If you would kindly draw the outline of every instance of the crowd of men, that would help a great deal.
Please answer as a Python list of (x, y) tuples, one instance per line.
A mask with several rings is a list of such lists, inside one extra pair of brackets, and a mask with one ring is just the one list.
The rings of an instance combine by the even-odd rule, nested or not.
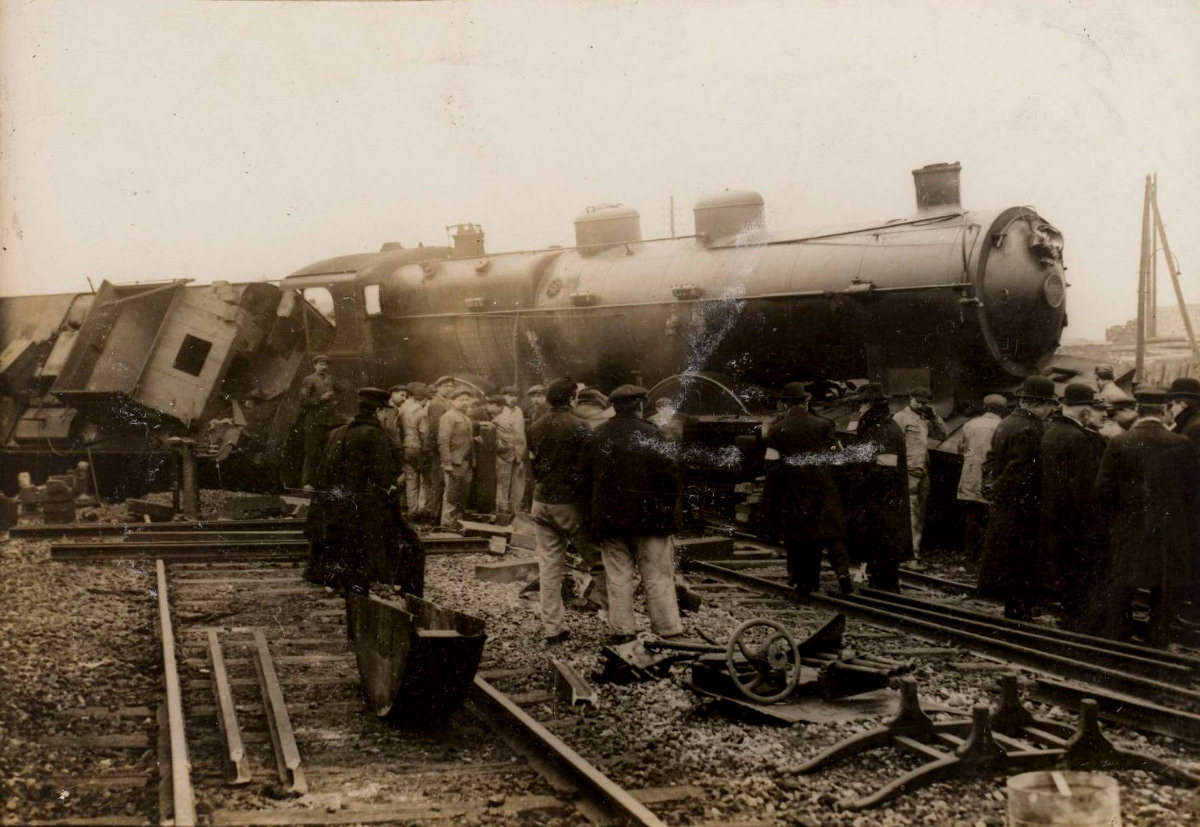
[[(515, 386), (487, 396), (451, 377), (440, 377), (430, 388), (417, 382), (383, 389), (363, 388), (357, 392), (358, 412), (348, 424), (316, 433), (324, 444), (313, 451), (322, 458), (309, 483), (313, 492), (306, 529), (312, 549), (306, 577), (325, 586), (365, 594), (371, 582), (385, 582), (401, 593), (422, 594), (424, 561), (414, 523), (457, 529), (468, 501), (482, 431), (495, 434), (495, 512), (502, 521), (528, 508), (537, 536), (542, 634), (549, 645), (567, 639), (562, 587), (568, 559), (583, 567), (603, 566), (607, 586), (609, 630), (615, 643), (632, 640), (637, 633), (633, 596), (640, 577), (652, 630), (665, 639), (683, 634), (675, 590), (672, 536), (677, 530), (681, 489), (674, 448), (642, 414), (647, 389), (624, 384), (608, 396), (565, 377), (527, 389), (525, 407), (520, 407)], [(531, 463), (534, 484), (526, 500), (526, 473)]]
[[(646, 389), (624, 384), (609, 396), (564, 377), (521, 394), (511, 385), (489, 395), (452, 377), (358, 391), (358, 415), (346, 426), (330, 424), (330, 407), (343, 391), (328, 376), (327, 359), (319, 354), (301, 392), (305, 438), (305, 480), (316, 492), (310, 517), (314, 554), (310, 579), (363, 592), (373, 579), (419, 595), (423, 580), (423, 556), (375, 546), (399, 536), (401, 549), (420, 547), (411, 524), (458, 528), (468, 504), (482, 432), (494, 434), (495, 512), (502, 523), (527, 510), (537, 533), (542, 635), (551, 644), (567, 637), (562, 585), (569, 559), (586, 568), (603, 566), (608, 591), (610, 632), (617, 642), (634, 637), (633, 593), (639, 574), (653, 631), (665, 638), (683, 633), (674, 588), (672, 536), (678, 528), (682, 501), (677, 426), (669, 408), (645, 411)], [(1178, 378), (1168, 390), (1140, 387), (1131, 398), (1114, 383), (1110, 366), (1097, 367), (1097, 385), (1070, 383), (1059, 398), (1049, 377), (1028, 376), (1013, 402), (996, 393), (983, 398), (983, 413), (964, 424), (958, 448), (963, 461), (957, 494), (964, 514), (964, 551), (979, 562), (979, 591), (1004, 601), (1006, 617), (1028, 619), (1037, 604), (1059, 602), (1069, 628), (1123, 639), (1132, 636), (1131, 607), (1137, 589), (1149, 589), (1149, 643), (1166, 644), (1169, 624), (1200, 587), (1200, 379)], [(789, 579), (801, 596), (817, 588), (822, 554), (827, 554), (842, 592), (853, 591), (852, 564), (861, 564), (871, 587), (899, 591), (899, 567), (920, 554), (929, 486), (929, 448), (948, 434), (928, 388), (911, 387), (904, 407), (894, 413), (882, 386), (872, 382), (857, 390), (858, 417), (840, 437), (831, 421), (811, 411), (807, 386), (792, 382), (779, 395), (780, 414), (764, 428), (766, 474), (763, 533), (786, 548)], [(842, 506), (852, 501), (871, 504), (849, 519)], [(329, 550), (350, 548), (350, 563)]]
[[(979, 593), (1004, 600), (1006, 617), (1028, 619), (1037, 603), (1060, 602), (1065, 626), (1078, 631), (1120, 639), (1133, 637), (1132, 604), (1139, 588), (1149, 591), (1149, 618), (1145, 642), (1161, 647), (1169, 641), (1171, 623), (1200, 590), (1200, 380), (1186, 377), (1175, 380), (1168, 389), (1138, 387), (1131, 398), (1112, 383), (1111, 367), (1097, 368), (1100, 392), (1081, 382), (1067, 385), (1060, 399), (1048, 377), (1027, 377), (1018, 395), (1016, 409), (1000, 420), (997, 404), (963, 430), (964, 469), (958, 497), (989, 504), (979, 571)], [(980, 467), (980, 446), (989, 441), (990, 446)], [(968, 524), (969, 538), (977, 537), (978, 529), (975, 522)]]

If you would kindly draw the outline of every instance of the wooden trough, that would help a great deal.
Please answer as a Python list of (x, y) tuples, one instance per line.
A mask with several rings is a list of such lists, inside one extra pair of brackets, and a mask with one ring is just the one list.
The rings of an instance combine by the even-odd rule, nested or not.
[(397, 725), (414, 726), (437, 723), (460, 707), (476, 673), (486, 638), (483, 621), (469, 615), (438, 607), (434, 603), (409, 595), (389, 601), (372, 594), (368, 597), (352, 594), (347, 597), (347, 622), (352, 638), (364, 696), (369, 708), (379, 717)]

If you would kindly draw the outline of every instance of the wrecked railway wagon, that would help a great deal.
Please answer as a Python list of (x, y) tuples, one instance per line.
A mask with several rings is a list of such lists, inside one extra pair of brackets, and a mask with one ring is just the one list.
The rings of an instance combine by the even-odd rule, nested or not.
[(74, 469), (79, 462), (89, 462), (92, 477), (104, 496), (125, 496), (169, 485), (174, 457), (167, 441), (175, 436), (191, 441), (208, 475), (233, 474), (244, 484), (272, 487), (277, 483), (277, 463), (296, 414), (293, 387), (308, 370), (308, 348), (322, 346), (333, 338), (330, 322), (293, 292), (267, 283), (195, 285), (174, 281), (156, 284), (117, 285), (105, 282), (93, 293), (0, 298), (0, 486), (12, 494), (19, 471), (29, 471), (35, 482)]

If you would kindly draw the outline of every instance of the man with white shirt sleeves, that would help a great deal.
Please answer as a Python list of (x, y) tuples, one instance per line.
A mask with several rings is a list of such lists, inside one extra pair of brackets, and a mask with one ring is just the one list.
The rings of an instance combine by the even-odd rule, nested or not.
[(947, 429), (941, 418), (932, 407), (933, 394), (926, 387), (914, 387), (909, 392), (910, 404), (892, 417), (904, 433), (906, 450), (913, 557), (917, 557), (920, 549), (930, 484), (928, 473), (928, 451), (930, 438), (941, 440), (947, 437)]
[(498, 394), (488, 400), (497, 406), (499, 411), (492, 416), (496, 440), (496, 514), (503, 520), (512, 517), (520, 507), (524, 495), (526, 471), (525, 459), (526, 453), (526, 432), (523, 412), (515, 404), (517, 397), (516, 389), (510, 386), (502, 388)]
[(979, 560), (986, 531), (989, 502), (982, 492), (983, 468), (987, 455), (991, 448), (994, 434), (1002, 419), (1007, 403), (1005, 397), (998, 394), (990, 394), (984, 397), (984, 413), (963, 424), (958, 450), (963, 462), (957, 493), (957, 500), (962, 504), (964, 517), (964, 551), (971, 560)]

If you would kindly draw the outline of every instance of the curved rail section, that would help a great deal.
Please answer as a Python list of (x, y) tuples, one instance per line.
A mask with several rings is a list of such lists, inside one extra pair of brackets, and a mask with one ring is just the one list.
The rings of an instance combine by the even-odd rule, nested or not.
[(472, 713), (489, 724), (515, 749), (525, 755), (551, 783), (571, 785), (581, 791), (587, 800), (577, 803), (589, 818), (631, 825), (664, 825), (662, 821), (624, 789), (620, 787), (481, 677), (476, 676), (467, 698), (467, 704)]
[(156, 562), (157, 580), (157, 592), (170, 742), (171, 780), (173, 811), (173, 822), (176, 827), (194, 827), (196, 820), (194, 793), (190, 776), (190, 766), (186, 742), (181, 688), (175, 653), (175, 640), (170, 613), (165, 563), (159, 558)]
[[(868, 596), (837, 597), (813, 592), (810, 601), (892, 628), (919, 635), (949, 637), (975, 653), (995, 657), (1057, 677), (1093, 685), (1084, 688), (1089, 697), (1110, 698), (1118, 711), (1132, 703), (1144, 703), (1170, 735), (1200, 742), (1200, 693), (1188, 687), (1195, 677), (1191, 666), (1164, 652), (1161, 658), (1151, 658), (1085, 644), (1069, 644), (1057, 630), (1045, 628), (1039, 633), (1012, 629), (996, 619), (982, 620), (984, 613), (947, 614), (947, 607), (907, 598), (878, 597), (883, 593), (867, 590)], [(688, 563), (689, 570), (738, 584), (753, 591), (796, 601), (795, 591), (785, 583), (756, 576), (711, 563), (696, 561)]]

